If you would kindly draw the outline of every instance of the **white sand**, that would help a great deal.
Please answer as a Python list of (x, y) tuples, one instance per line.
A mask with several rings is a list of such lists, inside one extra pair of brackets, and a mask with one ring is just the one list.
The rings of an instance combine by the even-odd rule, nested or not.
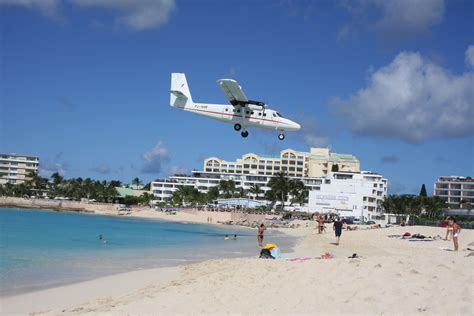
[[(298, 262), (285, 260), (243, 259), (212, 260), (169, 270), (157, 269), (124, 274), (49, 290), (14, 297), (2, 300), (2, 314), (33, 312), (45, 312), (50, 315), (91, 314), (121, 315), (162, 314), (168, 315), (183, 314), (312, 314), (328, 314), (395, 315), (408, 314), (445, 315), (473, 315), (474, 288), (473, 277), (473, 257), (466, 257), (469, 251), (463, 251), (474, 239), (474, 231), (462, 230), (460, 237), (461, 252), (442, 251), (438, 247), (452, 247), (452, 241), (415, 242), (388, 238), (389, 234), (401, 234), (406, 231), (428, 235), (444, 235), (445, 229), (429, 227), (394, 227), (394, 228), (357, 231), (344, 231), (339, 246), (331, 244), (334, 240), (332, 232), (320, 235), (306, 228), (299, 229), (299, 232), (308, 234), (293, 254), (286, 254), (287, 257), (310, 257), (314, 259)], [(313, 258), (328, 251), (336, 258), (325, 260)], [(361, 259), (347, 259), (353, 252), (362, 255)]]

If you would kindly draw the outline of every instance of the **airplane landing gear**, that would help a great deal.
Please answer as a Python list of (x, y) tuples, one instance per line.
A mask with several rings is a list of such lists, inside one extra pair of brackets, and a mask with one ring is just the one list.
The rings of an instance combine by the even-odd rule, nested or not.
[(234, 125), (234, 130), (236, 131), (240, 131), (242, 127), (240, 123), (239, 125), (238, 123)]
[(280, 140), (284, 140), (285, 139), (285, 135), (282, 133), (281, 132), (278, 136), (279, 141)]
[(249, 135), (248, 131), (244, 130), (246, 131), (242, 131), (241, 134), (242, 137), (245, 138)]

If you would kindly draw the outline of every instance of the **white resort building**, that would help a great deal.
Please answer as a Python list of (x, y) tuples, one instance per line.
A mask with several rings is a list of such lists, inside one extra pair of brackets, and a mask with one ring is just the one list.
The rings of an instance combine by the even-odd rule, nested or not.
[(387, 196), (388, 182), (383, 176), (375, 173), (362, 171), (361, 173), (333, 172), (328, 173), (321, 185), (319, 190), (313, 190), (309, 192), (308, 209), (313, 210), (317, 210), (323, 213), (336, 213), (341, 216), (352, 216), (365, 221), (373, 219), (383, 211), (381, 205), (385, 196)]
[[(192, 171), (192, 175), (176, 175), (164, 180), (156, 180), (151, 183), (151, 190), (155, 197), (155, 202), (171, 201), (173, 192), (182, 186), (189, 186), (197, 189), (203, 193), (208, 192), (209, 188), (216, 186), (222, 180), (233, 180), (238, 188), (249, 189), (253, 184), (258, 184), (263, 192), (269, 190), (267, 183), (276, 173), (283, 172), (287, 174), (289, 178), (301, 180), (310, 191), (310, 202), (306, 210), (313, 212), (326, 212), (338, 210), (347, 213), (346, 216), (361, 216), (364, 209), (366, 214), (381, 211), (380, 204), (387, 192), (387, 180), (376, 174), (365, 172), (360, 173), (360, 161), (352, 155), (332, 153), (328, 148), (311, 148), (309, 152), (301, 152), (290, 149), (282, 150), (279, 156), (256, 155), (250, 152), (233, 162), (220, 159), (216, 157), (211, 157), (204, 160), (203, 171)], [(352, 195), (351, 200), (357, 199), (358, 204), (344, 205), (344, 203), (320, 202), (311, 204), (312, 192), (321, 192), (326, 195), (340, 191), (344, 193), (351, 187), (355, 187), (360, 184), (364, 189), (353, 189), (357, 198)], [(338, 172), (331, 172), (333, 165), (337, 165)], [(373, 187), (376, 182), (377, 188)], [(365, 189), (370, 186), (371, 190)]]
[(0, 153), (0, 184), (4, 184), (8, 183), (15, 184), (19, 184), (23, 183), (29, 179), (28, 175), (32, 172), (37, 173), (39, 165), (39, 158), (34, 156), (19, 155), (13, 154), (4, 154)]
[(466, 204), (474, 205), (474, 181), (471, 177), (449, 176), (441, 176), (434, 184), (434, 196), (438, 196), (444, 199), (448, 205), (458, 207), (462, 204)]

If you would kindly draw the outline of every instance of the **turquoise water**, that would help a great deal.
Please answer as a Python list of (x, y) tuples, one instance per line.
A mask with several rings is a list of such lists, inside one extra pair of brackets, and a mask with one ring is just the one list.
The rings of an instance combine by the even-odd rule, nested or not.
[[(218, 226), (199, 224), (189, 224), (128, 217), (102, 216), (80, 213), (19, 209), (0, 208), (0, 295), (4, 296), (91, 279), (106, 275), (141, 269), (175, 265), (214, 258), (253, 256), (258, 254), (256, 231), (230, 226)], [(288, 237), (269, 231), (265, 240), (277, 243), (288, 250), (294, 241)], [(226, 234), (238, 234), (237, 241), (223, 239)], [(101, 233), (106, 242), (98, 238)]]

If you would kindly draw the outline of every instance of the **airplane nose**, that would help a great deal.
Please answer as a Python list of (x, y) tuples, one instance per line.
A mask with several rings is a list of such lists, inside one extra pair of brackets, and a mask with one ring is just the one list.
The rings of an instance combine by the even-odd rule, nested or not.
[(297, 131), (301, 129), (301, 128), (300, 124), (299, 124), (295, 122), (293, 122), (293, 124), (296, 132)]

